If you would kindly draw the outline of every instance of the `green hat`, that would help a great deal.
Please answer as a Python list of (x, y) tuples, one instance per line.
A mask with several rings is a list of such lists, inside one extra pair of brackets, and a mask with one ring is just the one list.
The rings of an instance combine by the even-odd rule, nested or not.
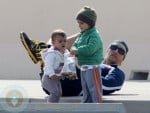
[(92, 27), (95, 26), (96, 21), (97, 17), (95, 10), (87, 6), (83, 7), (77, 14), (77, 18), (75, 19), (80, 20), (86, 23), (90, 26)]

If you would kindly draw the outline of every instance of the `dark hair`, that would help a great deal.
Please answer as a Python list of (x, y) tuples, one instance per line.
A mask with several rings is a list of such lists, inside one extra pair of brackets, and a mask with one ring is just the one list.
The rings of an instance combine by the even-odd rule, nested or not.
[(64, 37), (65, 39), (67, 37), (65, 32), (63, 30), (59, 29), (55, 30), (54, 30), (51, 35), (51, 39), (54, 40), (55, 36), (59, 35), (60, 36)]

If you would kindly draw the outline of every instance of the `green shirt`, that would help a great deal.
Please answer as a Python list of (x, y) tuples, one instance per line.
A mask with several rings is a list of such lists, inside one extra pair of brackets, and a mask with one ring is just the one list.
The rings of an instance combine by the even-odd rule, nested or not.
[(81, 65), (93, 65), (100, 64), (102, 62), (103, 58), (103, 43), (99, 33), (96, 29), (95, 27), (92, 28), (85, 31), (81, 32), (80, 36), (76, 39), (72, 47), (72, 49), (75, 48), (78, 50), (78, 54), (77, 56), (78, 60), (78, 64)]

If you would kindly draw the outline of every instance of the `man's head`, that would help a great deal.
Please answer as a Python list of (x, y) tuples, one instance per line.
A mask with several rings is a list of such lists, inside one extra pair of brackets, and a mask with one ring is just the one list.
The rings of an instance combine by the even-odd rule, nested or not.
[(104, 60), (104, 63), (109, 64), (107, 65), (114, 64), (121, 65), (122, 62), (125, 58), (129, 50), (127, 45), (124, 41), (120, 40), (116, 40), (110, 44), (107, 50), (107, 53)]

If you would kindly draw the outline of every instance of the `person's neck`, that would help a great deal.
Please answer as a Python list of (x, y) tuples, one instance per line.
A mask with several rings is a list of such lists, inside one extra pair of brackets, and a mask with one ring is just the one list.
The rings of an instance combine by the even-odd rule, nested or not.
[(108, 60), (104, 60), (103, 63), (109, 65), (120, 65), (115, 62), (111, 62)]
[(61, 50), (55, 47), (53, 48), (61, 53), (64, 53), (65, 51), (66, 50)]

